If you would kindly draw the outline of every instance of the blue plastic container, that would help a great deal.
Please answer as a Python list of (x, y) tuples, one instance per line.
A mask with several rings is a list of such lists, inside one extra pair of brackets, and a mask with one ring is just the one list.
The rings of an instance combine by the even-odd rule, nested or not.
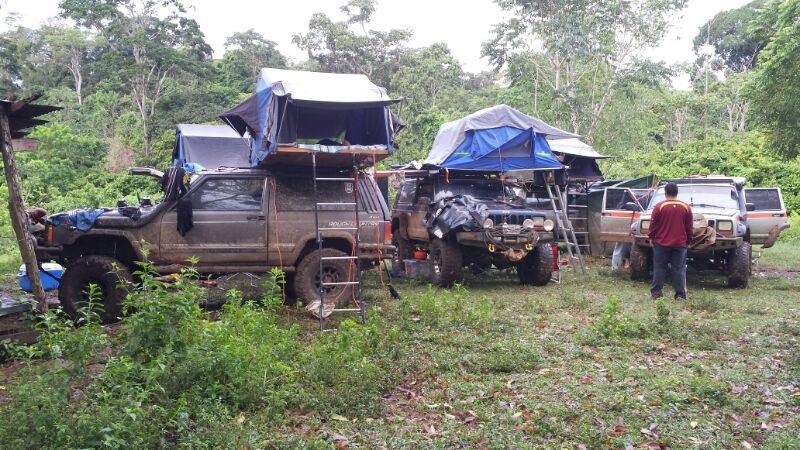
[[(64, 270), (62, 266), (56, 263), (44, 263), (41, 268), (48, 273), (46, 273), (40, 270), (39, 274), (43, 287), (45, 291), (57, 289)], [(18, 275), (18, 281), (20, 289), (31, 293), (31, 282), (26, 270), (26, 266), (22, 265), (19, 270)]]

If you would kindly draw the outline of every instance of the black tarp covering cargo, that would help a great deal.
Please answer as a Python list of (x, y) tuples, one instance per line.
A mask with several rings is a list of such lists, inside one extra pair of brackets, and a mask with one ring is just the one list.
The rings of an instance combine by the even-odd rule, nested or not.
[(426, 225), (430, 233), (439, 238), (447, 235), (453, 231), (474, 231), (482, 229), (482, 225), (488, 217), (489, 210), (486, 204), (469, 195), (455, 195), (441, 198), (431, 204), (426, 215)]

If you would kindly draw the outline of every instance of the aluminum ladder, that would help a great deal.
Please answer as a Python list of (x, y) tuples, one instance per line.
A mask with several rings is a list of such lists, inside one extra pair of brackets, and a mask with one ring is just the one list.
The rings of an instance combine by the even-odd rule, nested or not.
[(585, 274), (585, 266), (580, 244), (577, 238), (570, 219), (568, 215), (568, 209), (566, 200), (559, 185), (555, 182), (555, 175), (553, 172), (552, 177), (552, 181), (545, 179), (545, 185), (549, 200), (556, 219), (556, 225), (558, 228), (561, 240), (566, 246), (567, 252), (569, 256), (569, 260), (578, 262), (582, 273)]
[[(366, 318), (366, 304), (362, 295), (361, 255), (360, 240), (359, 193), (359, 177), (360, 173), (356, 165), (354, 156), (353, 173), (353, 178), (340, 176), (336, 177), (318, 177), (317, 152), (312, 152), (312, 167), (314, 202), (314, 210), (316, 237), (320, 256), (319, 267), (319, 285), (320, 303), (318, 312), (320, 329), (324, 331), (324, 322), (327, 317), (325, 313), (326, 287), (347, 286), (353, 286), (355, 308), (333, 308), (330, 314), (342, 312), (357, 312), (363, 324)], [(323, 257), (324, 239), (322, 234), (327, 231), (345, 231), (354, 233), (354, 247), (350, 256)], [(353, 182), (352, 192), (353, 196), (352, 202), (319, 202), (319, 181), (344, 183)], [(336, 209), (336, 211), (349, 211), (354, 213), (354, 227), (320, 227), (319, 211), (324, 211), (329, 207), (348, 207), (353, 208), (348, 210)], [(350, 263), (347, 275), (355, 265), (355, 276), (343, 281), (337, 281), (325, 282), (323, 274), (325, 261), (332, 260), (346, 260)]]

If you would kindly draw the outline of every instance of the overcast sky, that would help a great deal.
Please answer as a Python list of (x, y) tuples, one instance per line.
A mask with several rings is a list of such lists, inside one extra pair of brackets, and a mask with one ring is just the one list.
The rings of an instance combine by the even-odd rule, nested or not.
[[(413, 31), (412, 46), (422, 46), (437, 42), (445, 42), (467, 71), (478, 71), (489, 69), (488, 62), (480, 57), (480, 45), (489, 38), (492, 25), (502, 20), (503, 13), (492, 0), (380, 0), (371, 27), (376, 29), (405, 28)], [(252, 28), (277, 43), (280, 51), (295, 61), (304, 60), (305, 54), (291, 43), (291, 35), (307, 30), (308, 20), (314, 12), (325, 12), (335, 20), (343, 17), (338, 7), (346, 0), (292, 0), (288, 1), (262, 0), (184, 0), (190, 9), (189, 14), (196, 19), (217, 56), (221, 55), (226, 37), (236, 31), (242, 31)], [(670, 64), (693, 61), (692, 40), (700, 26), (719, 12), (744, 5), (751, 0), (690, 0), (687, 8), (673, 18), (673, 26), (662, 44), (648, 53), (652, 59)], [(34, 27), (58, 13), (58, 0), (0, 0), (0, 16), (5, 17), (10, 11), (21, 14), (21, 24)], [(688, 77), (673, 80), (674, 88), (688, 88)], [(8, 28), (3, 22), (0, 29)]]

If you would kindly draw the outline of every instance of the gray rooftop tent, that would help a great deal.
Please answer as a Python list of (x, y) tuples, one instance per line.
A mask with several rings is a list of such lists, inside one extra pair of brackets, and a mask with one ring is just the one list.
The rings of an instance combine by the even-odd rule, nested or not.
[(460, 119), (443, 124), (440, 128), (424, 164), (438, 166), (450, 169), (496, 171), (504, 172), (512, 170), (561, 170), (563, 166), (554, 156), (548, 142), (562, 139), (577, 138), (578, 135), (558, 129), (537, 118), (529, 116), (507, 105), (498, 105), (475, 112)]
[(251, 138), (250, 166), (255, 167), (265, 164), (299, 160), (298, 153), (315, 151), (335, 154), (342, 153), (354, 154), (360, 152), (386, 157), (392, 153), (394, 135), (402, 126), (398, 118), (389, 110), (389, 106), (397, 101), (389, 97), (385, 89), (374, 84), (364, 75), (298, 71), (264, 68), (259, 74), (255, 94), (218, 116), (242, 136), (249, 134)]
[(245, 139), (227, 125), (183, 124), (178, 124), (176, 131), (176, 139), (173, 150), (172, 157), (174, 165), (182, 165), (191, 164), (200, 166), (208, 169), (221, 167), (244, 168), (250, 167), (249, 161), (250, 149)]

